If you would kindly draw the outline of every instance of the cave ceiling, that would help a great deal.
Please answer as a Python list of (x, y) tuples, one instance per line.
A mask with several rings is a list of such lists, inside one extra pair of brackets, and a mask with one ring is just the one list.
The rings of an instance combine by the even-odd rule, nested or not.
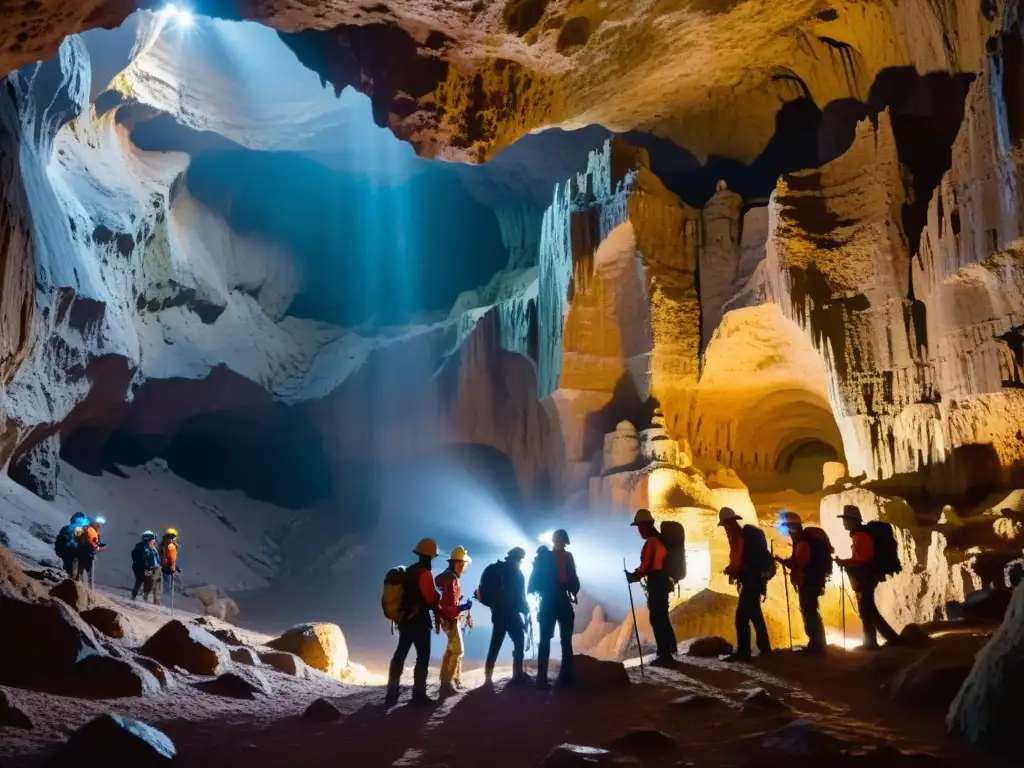
[[(529, 0), (429, 3), (417, 0), (365, 3), (324, 0), (209, 0), (193, 4), (195, 13), (256, 20), (276, 29), (302, 61), (338, 90), (350, 85), (372, 97), (374, 117), (425, 156), (473, 163), (486, 160), (528, 132), (550, 127), (573, 129), (596, 123), (614, 131), (638, 130), (670, 139), (702, 159), (715, 155), (752, 163), (771, 141), (779, 107), (800, 97), (811, 98), (819, 108), (844, 100), (867, 101), (873, 84), (885, 70), (910, 67), (920, 72), (975, 72), (981, 59), (985, 28), (997, 17), (997, 3), (982, 2), (981, 14), (952, 0), (893, 2), (734, 0)], [(44, 0), (1, 2), (0, 11), (0, 73), (52, 55), (66, 34), (120, 24), (136, 7), (155, 8), (163, 3)]]

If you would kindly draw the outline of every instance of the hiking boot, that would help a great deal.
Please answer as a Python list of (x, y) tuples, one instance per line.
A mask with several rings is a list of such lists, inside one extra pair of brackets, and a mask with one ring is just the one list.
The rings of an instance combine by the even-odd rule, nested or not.
[(442, 699), (452, 696), (457, 695), (458, 691), (452, 683), (444, 682), (440, 685), (439, 692), (439, 697)]
[(524, 672), (520, 672), (513, 675), (509, 682), (512, 685), (527, 685), (534, 682), (533, 678), (528, 674)]
[(394, 706), (398, 703), (399, 697), (399, 688), (388, 688), (386, 694), (384, 702), (384, 707), (389, 708)]
[(658, 656), (647, 665), (651, 667), (670, 668), (676, 667), (677, 662), (673, 656)]
[(437, 702), (424, 691), (414, 691), (409, 702), (415, 705), (432, 705)]
[(552, 686), (550, 682), (547, 679), (538, 677), (535, 684), (536, 688), (540, 690), (550, 690)]
[(466, 684), (462, 683), (461, 680), (455, 680), (452, 684), (455, 689), (460, 692), (466, 690), (467, 688)]

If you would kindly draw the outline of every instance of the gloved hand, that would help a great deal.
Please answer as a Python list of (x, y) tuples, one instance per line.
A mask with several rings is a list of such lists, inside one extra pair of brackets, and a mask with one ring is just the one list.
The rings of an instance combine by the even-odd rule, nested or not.
[(627, 581), (627, 582), (631, 584), (640, 581), (640, 577), (635, 574), (635, 572), (631, 572), (627, 570), (628, 571), (624, 571)]
[(177, 574), (180, 574), (181, 572), (181, 571), (180, 567), (176, 567), (174, 572)]
[(472, 607), (472, 600), (467, 600), (458, 606), (459, 612), (464, 612), (469, 611)]

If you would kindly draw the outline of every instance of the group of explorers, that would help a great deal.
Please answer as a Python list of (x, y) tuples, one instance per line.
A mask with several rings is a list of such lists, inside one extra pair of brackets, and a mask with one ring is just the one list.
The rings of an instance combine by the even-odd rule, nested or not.
[[(838, 560), (826, 533), (818, 527), (804, 526), (799, 514), (781, 511), (779, 525), (793, 541), (790, 558), (775, 557), (762, 530), (727, 507), (720, 510), (718, 526), (724, 529), (729, 545), (729, 562), (723, 573), (737, 586), (736, 647), (723, 661), (751, 662), (751, 627), (761, 656), (772, 652), (761, 604), (767, 593), (767, 586), (781, 564), (796, 591), (811, 654), (826, 654), (827, 642), (819, 604), (836, 563), (842, 569), (844, 602), (848, 575), (863, 627), (863, 648), (878, 649), (878, 633), (891, 645), (900, 637), (880, 615), (874, 600), (877, 586), (902, 569), (892, 528), (881, 520), (865, 523), (857, 506), (846, 505), (840, 518), (851, 537), (852, 557)], [(491, 686), (497, 657), (507, 635), (514, 646), (512, 684), (550, 688), (548, 673), (551, 641), (558, 627), (562, 658), (557, 684), (571, 686), (575, 608), (581, 587), (566, 530), (556, 530), (550, 545), (537, 549), (528, 585), (521, 570), (527, 552), (519, 546), (484, 570), (474, 597), (491, 611), (492, 632), (485, 664), (485, 683)], [(412, 702), (431, 703), (426, 689), (432, 628), (449, 639), (440, 669), (440, 696), (449, 696), (464, 688), (460, 676), (463, 653), (462, 626), (472, 626), (472, 600), (463, 596), (460, 580), (471, 559), (462, 545), (451, 551), (446, 570), (434, 578), (430, 569), (439, 553), (437, 542), (426, 537), (413, 548), (418, 561), (407, 568), (392, 568), (385, 577), (382, 605), (386, 617), (398, 628), (398, 645), (390, 665), (385, 704), (390, 707), (398, 702), (400, 680), (409, 651), (416, 648)], [(679, 522), (663, 521), (660, 531), (650, 510), (638, 509), (632, 523), (643, 540), (639, 568), (625, 572), (627, 582), (644, 584), (656, 651), (655, 666), (673, 666), (677, 645), (669, 614), (669, 601), (677, 583), (685, 578), (685, 534)], [(538, 620), (537, 676), (534, 681), (524, 670), (525, 641), (533, 625), (526, 593), (539, 597)]]
[[(154, 604), (161, 604), (163, 593), (173, 594), (174, 581), (181, 572), (178, 562), (178, 531), (173, 528), (167, 528), (158, 545), (156, 533), (148, 530), (142, 533), (140, 541), (136, 543), (131, 553), (132, 569), (135, 581), (132, 591), (132, 599), (136, 600), (141, 590), (144, 600), (152, 599)], [(104, 551), (106, 545), (101, 539), (103, 517), (91, 519), (80, 512), (72, 516), (68, 525), (61, 529), (56, 538), (54, 549), (69, 577), (94, 588), (94, 562), (98, 553)]]

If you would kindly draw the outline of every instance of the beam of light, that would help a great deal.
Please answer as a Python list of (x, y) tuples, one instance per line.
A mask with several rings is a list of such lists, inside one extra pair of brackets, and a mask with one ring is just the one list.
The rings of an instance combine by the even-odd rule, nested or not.
[(159, 12), (160, 16), (164, 19), (165, 23), (170, 23), (179, 28), (185, 30), (192, 29), (195, 25), (195, 15), (189, 10), (185, 8), (180, 8), (173, 3), (168, 3)]
[(554, 530), (553, 529), (544, 532), (537, 537), (537, 542), (541, 544), (550, 544), (551, 541), (554, 534)]

